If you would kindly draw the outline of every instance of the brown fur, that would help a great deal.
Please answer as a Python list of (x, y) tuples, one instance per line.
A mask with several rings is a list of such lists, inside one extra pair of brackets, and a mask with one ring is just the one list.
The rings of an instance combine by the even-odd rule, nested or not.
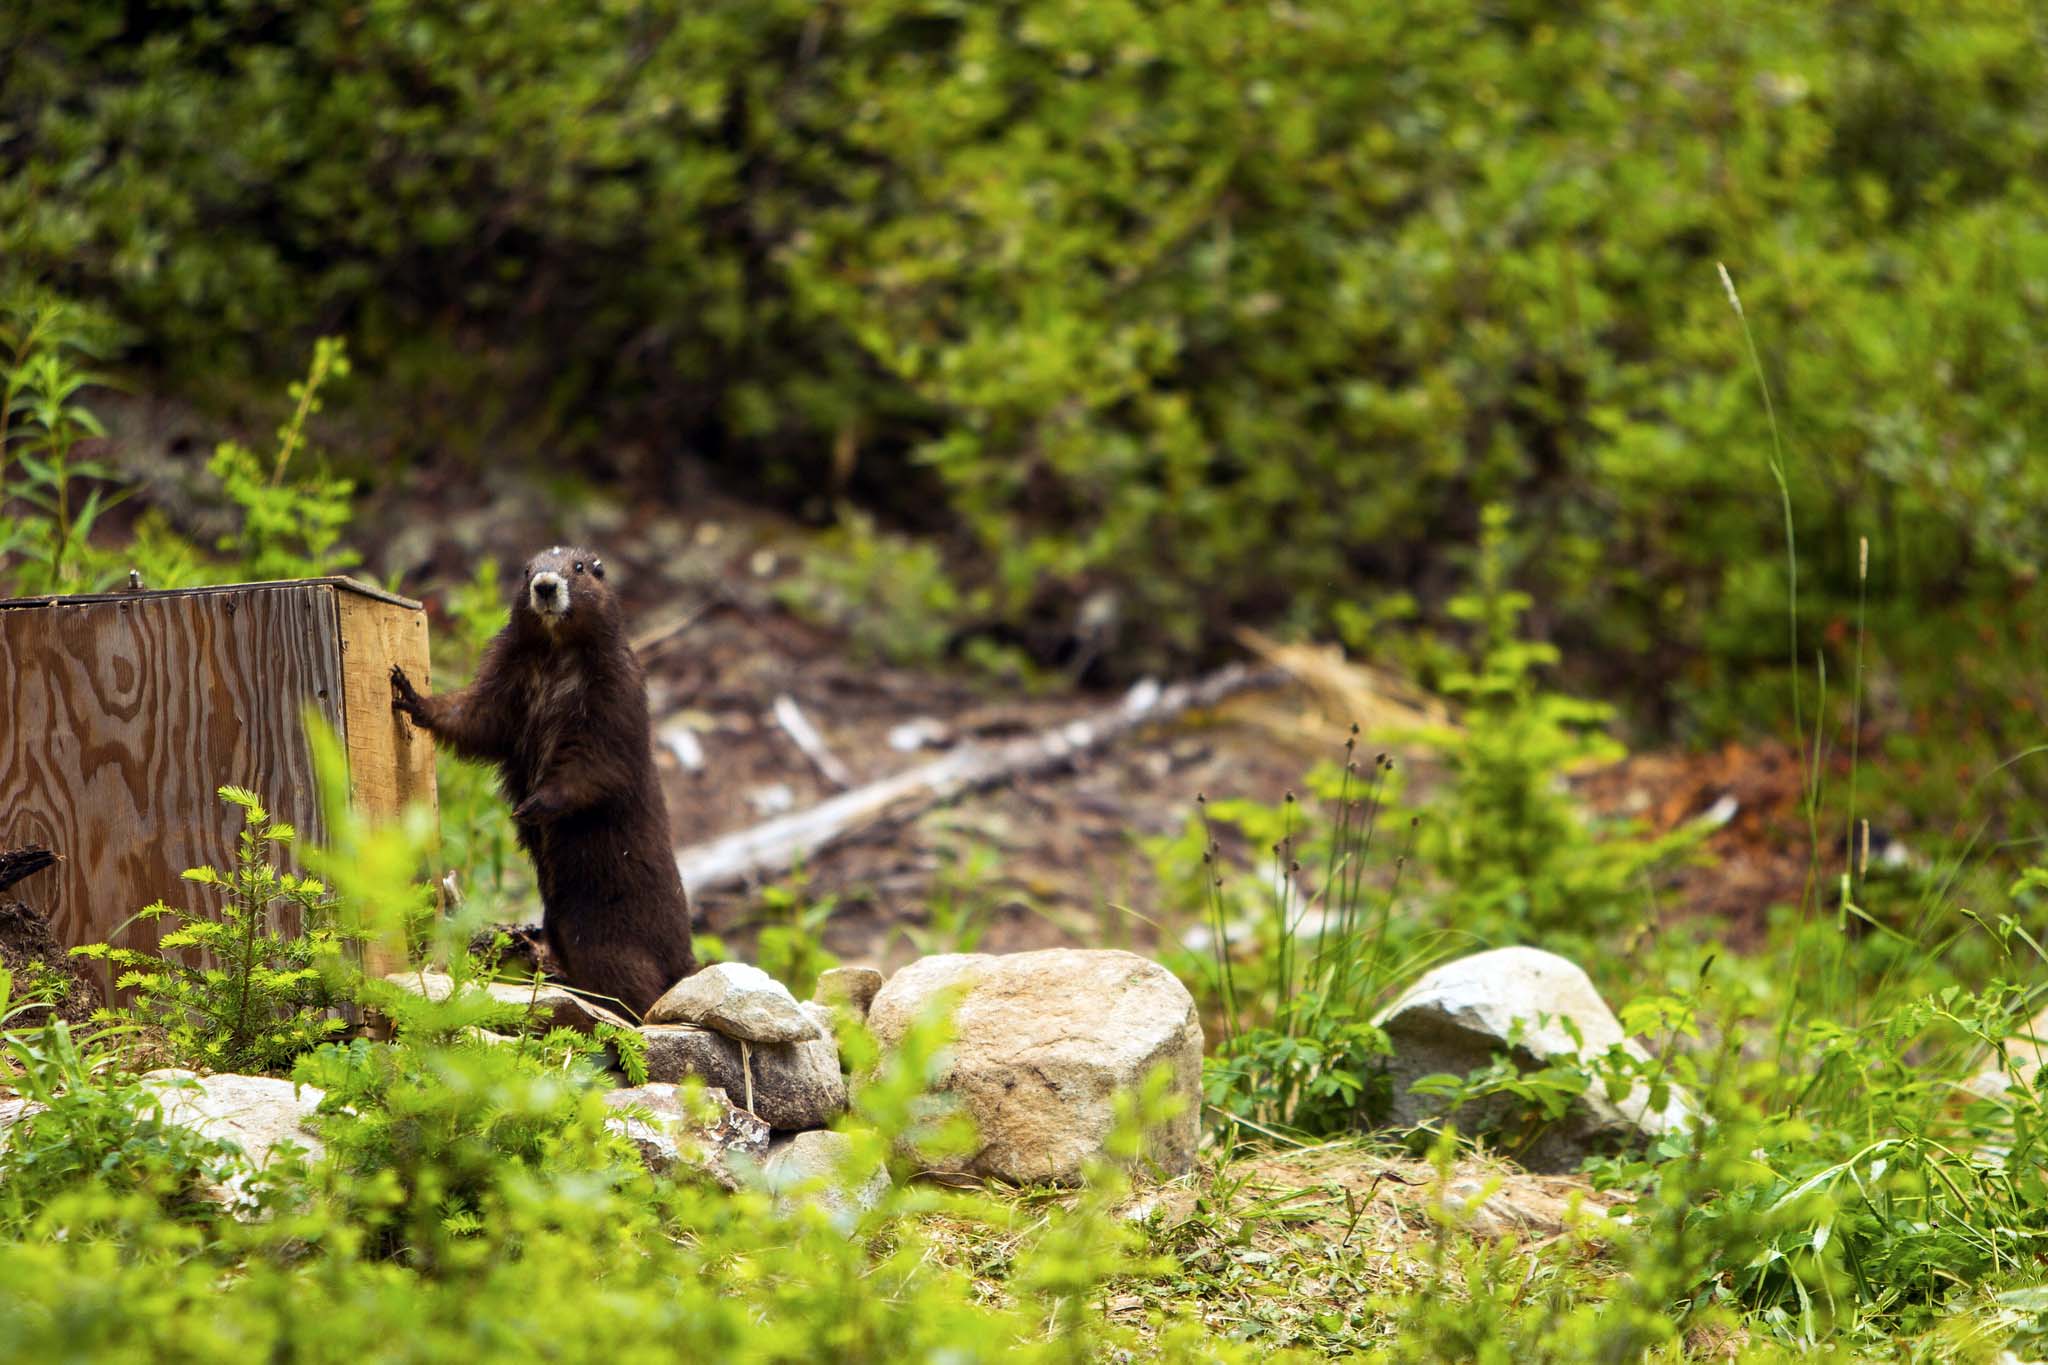
[[(460, 756), (495, 764), (523, 846), (534, 862), (542, 894), (544, 934), (568, 984), (643, 1014), (672, 984), (694, 971), (689, 906), (671, 849), (666, 806), (653, 761), (643, 672), (631, 648), (600, 560), (583, 549), (556, 547), (531, 559), (512, 603), (511, 621), (485, 648), (474, 682), (458, 692), (422, 697), (399, 669), (393, 669), (394, 706)], [(535, 608), (534, 582), (543, 573), (560, 577), (567, 610), (552, 617)]]

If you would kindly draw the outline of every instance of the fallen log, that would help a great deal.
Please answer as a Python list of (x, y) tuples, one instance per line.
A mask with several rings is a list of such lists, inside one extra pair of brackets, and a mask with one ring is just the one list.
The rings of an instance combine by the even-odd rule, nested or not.
[(16, 850), (0, 851), (0, 891), (6, 890), (25, 878), (58, 862), (58, 854), (37, 844)]
[(1233, 665), (1203, 679), (1163, 687), (1150, 679), (1135, 685), (1119, 704), (1045, 731), (1000, 742), (966, 741), (936, 760), (834, 796), (816, 805), (678, 851), (677, 863), (686, 887), (694, 894), (780, 875), (799, 862), (857, 834), (906, 821), (931, 808), (1004, 782), (1056, 769), (1102, 749), (1141, 727), (1171, 720), (1188, 711), (1210, 708), (1241, 692), (1277, 686), (1288, 679), (1283, 670)]

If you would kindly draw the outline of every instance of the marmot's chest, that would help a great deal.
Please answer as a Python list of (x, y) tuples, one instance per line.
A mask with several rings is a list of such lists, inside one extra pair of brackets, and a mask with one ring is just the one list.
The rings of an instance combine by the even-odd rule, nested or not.
[(517, 744), (526, 769), (535, 781), (548, 770), (565, 738), (591, 721), (590, 677), (583, 663), (571, 656), (546, 659), (529, 667), (521, 678), (523, 720)]
[(573, 655), (547, 658), (528, 667), (524, 680), (524, 711), (533, 728), (551, 728), (549, 723), (573, 718), (586, 709), (589, 680), (584, 663)]

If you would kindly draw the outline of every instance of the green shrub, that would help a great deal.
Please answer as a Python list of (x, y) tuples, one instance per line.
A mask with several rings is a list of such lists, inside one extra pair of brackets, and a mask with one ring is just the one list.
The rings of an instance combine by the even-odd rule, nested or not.
[(237, 527), (215, 545), (223, 558), (211, 558), (172, 529), (159, 508), (143, 511), (123, 545), (93, 534), (103, 515), (133, 492), (120, 472), (97, 455), (106, 431), (87, 400), (106, 379), (83, 365), (108, 345), (106, 321), (66, 300), (33, 294), (0, 307), (0, 510), (13, 513), (0, 517), (0, 594), (17, 595), (101, 592), (133, 570), (150, 589), (221, 581), (274, 579), (343, 573), (360, 559), (339, 541), (352, 512), (353, 483), (318, 470), (291, 472), (292, 458), (307, 448), (306, 423), (320, 410), (322, 386), (349, 371), (345, 348), (335, 337), (317, 340), (308, 377), (290, 385), (293, 412), (277, 432), (278, 451), (268, 466), (240, 442), (221, 442), (208, 464), (213, 496)]
[(1652, 875), (1698, 839), (1694, 830), (1647, 838), (1623, 820), (1595, 818), (1565, 784), (1572, 772), (1624, 758), (1626, 750), (1605, 733), (1614, 708), (1546, 691), (1537, 676), (1559, 662), (1557, 648), (1525, 637), (1522, 621), (1533, 599), (1508, 583), (1509, 519), (1505, 506), (1485, 508), (1473, 584), (1449, 601), (1449, 612), (1473, 625), (1475, 640), (1464, 662), (1440, 679), (1445, 693), (1464, 703), (1456, 727), (1428, 729), (1415, 735), (1442, 763), (1446, 781), (1417, 818), (1417, 860), (1448, 923), (1485, 941), (1537, 941), (1561, 949), (1591, 942), (1604, 932), (1653, 919)]
[(100, 462), (77, 455), (81, 443), (105, 434), (102, 426), (80, 395), (100, 378), (82, 366), (105, 345), (104, 328), (92, 315), (64, 301), (30, 297), (0, 306), (0, 452), (0, 514), (12, 498), (25, 506), (25, 516), (0, 516), (0, 567), (19, 594), (96, 590), (112, 579), (116, 557), (94, 545), (91, 534), (99, 516), (121, 498), (108, 495), (104, 484), (112, 475)]
[(359, 562), (361, 556), (337, 543), (352, 514), (353, 482), (317, 473), (286, 479), (293, 457), (307, 446), (306, 424), (322, 407), (321, 391), (327, 383), (350, 373), (345, 347), (339, 337), (316, 341), (307, 377), (290, 385), (293, 412), (277, 432), (277, 453), (268, 468), (245, 446), (233, 441), (219, 443), (207, 467), (220, 484), (221, 501), (240, 512), (238, 532), (221, 540), (217, 548), (230, 555), (238, 572), (257, 580), (326, 576), (344, 572)]
[(1444, 550), (1473, 542), (1481, 502), (1513, 504), (1543, 630), (1617, 651), (1646, 695), (1670, 683), (1705, 710), (1730, 680), (1779, 662), (1784, 582), (1765, 478), (1766, 431), (1713, 267), (1733, 267), (1795, 423), (1787, 463), (1815, 605), (1852, 591), (1856, 528), (1877, 528), (1878, 603), (2000, 588), (2040, 566), (2047, 479), (2020, 437), (2048, 408), (2034, 346), (2047, 246), (2048, 87), (2030, 20), (2007, 4), (1802, 6), (1369, 4), (1332, 0), (1274, 10), (1207, 0), (1165, 8), (1052, 0), (982, 8), (890, 0), (845, 13), (779, 0), (648, 11), (490, 0), (455, 8), (344, 3), (139, 14), (110, 0), (31, 0), (0, 33), (9, 79), (0, 96), (0, 257), (14, 276), (102, 304), (132, 331), (127, 357), (219, 395), (221, 374), (277, 372), (311, 324), (348, 331), (365, 363), (366, 460), (430, 448), (596, 450), (637, 429), (820, 510), (843, 498), (942, 537), (963, 589), (923, 562), (899, 589), (855, 586), (905, 623), (856, 620), (887, 651), (935, 649), (946, 617), (1067, 620), (1111, 589), (1126, 669), (1221, 640), (1231, 620), (1328, 629), (1383, 592), (1430, 591)]
[(67, 1224), (77, 1207), (98, 1203), (111, 1214), (109, 1233), (163, 1219), (206, 1221), (216, 1212), (201, 1190), (233, 1169), (233, 1153), (227, 1146), (165, 1121), (160, 1094), (119, 1073), (121, 1030), (101, 1028), (75, 1032), (61, 1020), (26, 1027), (29, 1008), (13, 999), (10, 973), (0, 969), (0, 1079), (31, 1106), (15, 1123), (0, 1127), (0, 1246), (15, 1237), (44, 1235)]
[[(347, 1027), (335, 1008), (346, 998), (336, 986), (352, 974), (341, 955), (355, 935), (338, 925), (331, 894), (321, 881), (277, 867), (274, 851), (295, 841), (294, 827), (271, 819), (255, 792), (224, 785), (219, 797), (245, 814), (233, 870), (187, 869), (185, 880), (224, 892), (219, 912), (174, 908), (160, 901), (141, 911), (143, 920), (171, 919), (174, 925), (153, 951), (98, 944), (76, 950), (83, 955), (108, 961), (117, 968), (116, 986), (135, 991), (134, 1003), (120, 1013), (160, 1032), (180, 1065), (222, 1072), (275, 1071), (289, 1066), (293, 1058)], [(280, 910), (300, 920), (298, 932), (287, 935), (278, 928)]]

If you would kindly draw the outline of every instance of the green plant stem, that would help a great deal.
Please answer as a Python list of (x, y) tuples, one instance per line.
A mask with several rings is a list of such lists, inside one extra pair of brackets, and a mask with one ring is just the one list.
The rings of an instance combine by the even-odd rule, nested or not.
[(326, 344), (316, 343), (314, 357), (306, 380), (299, 388), (298, 401), (293, 415), (280, 434), (279, 449), (270, 480), (273, 487), (281, 484), (290, 459), (301, 442), (304, 424), (312, 411), (318, 391), (327, 373), (328, 359)]
[(244, 931), (241, 961), (238, 965), (240, 980), (240, 994), (232, 1042), (238, 1054), (245, 1045), (247, 1036), (247, 1014), (255, 954), (255, 932), (259, 909), (253, 888), (256, 870), (253, 851), (246, 846), (247, 835), (244, 834), (245, 847), (241, 856), (244, 875), (243, 885), (235, 890), (234, 897), (241, 904), (244, 920)]
[[(1752, 331), (1729, 272), (1722, 266), (1719, 271), (1741, 331), (1752, 370), (1764, 403), (1773, 448), (1767, 462), (1779, 495), (1788, 579), (1787, 596), (1788, 657), (1795, 737), (1804, 764), (1808, 763), (1798, 652), (1798, 558), (1792, 499), (1786, 469), (1783, 440), (1767, 375)], [(1779, 1022), (1776, 1049), (1782, 1075), (1793, 1020), (1797, 1014), (1803, 986), (1804, 933), (1795, 938), (1791, 971), (1792, 997)], [(1817, 795), (1819, 777), (1809, 769), (1804, 781), (1810, 837), (1809, 868), (1802, 903), (1810, 917), (1813, 908), (1819, 856)]]

